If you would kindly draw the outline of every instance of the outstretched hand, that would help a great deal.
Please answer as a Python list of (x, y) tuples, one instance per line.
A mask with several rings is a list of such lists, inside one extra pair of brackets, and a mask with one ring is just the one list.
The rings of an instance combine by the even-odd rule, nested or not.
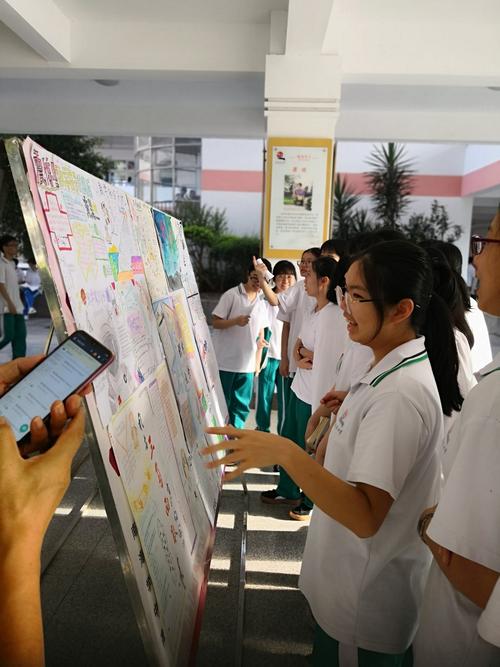
[(270, 466), (275, 464), (284, 465), (289, 449), (296, 446), (292, 441), (277, 435), (254, 430), (237, 429), (231, 426), (212, 427), (205, 430), (209, 434), (225, 436), (229, 439), (201, 450), (203, 456), (215, 455), (220, 452), (225, 451), (226, 453), (223, 457), (206, 463), (207, 468), (214, 468), (226, 465), (236, 465), (235, 469), (224, 475), (224, 481), (229, 481), (238, 477), (248, 468)]

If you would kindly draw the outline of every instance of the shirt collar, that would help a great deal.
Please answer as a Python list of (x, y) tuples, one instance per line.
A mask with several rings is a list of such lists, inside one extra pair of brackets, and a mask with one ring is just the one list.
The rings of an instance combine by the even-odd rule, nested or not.
[(358, 381), (363, 384), (371, 384), (375, 386), (384, 379), (387, 375), (401, 367), (423, 360), (427, 358), (427, 353), (425, 347), (425, 338), (421, 336), (405, 343), (397, 347), (389, 353)]
[(495, 371), (500, 370), (500, 352), (495, 355), (495, 356), (491, 362), (478, 371), (481, 376), (485, 376)]

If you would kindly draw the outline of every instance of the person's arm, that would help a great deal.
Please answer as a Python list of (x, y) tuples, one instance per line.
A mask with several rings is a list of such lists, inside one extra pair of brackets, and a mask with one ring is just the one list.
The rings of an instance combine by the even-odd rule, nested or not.
[(6, 304), (10, 314), (17, 314), (17, 312), (16, 308), (7, 291), (5, 284), (0, 282), (0, 295), (4, 300)]
[(206, 464), (210, 468), (226, 465), (236, 465), (235, 470), (225, 475), (225, 482), (237, 477), (245, 470), (252, 467), (260, 467), (277, 464), (285, 468), (288, 474), (304, 492), (321, 510), (353, 532), (359, 537), (366, 538), (376, 534), (392, 504), (393, 500), (389, 493), (370, 485), (361, 483), (353, 485), (342, 480), (325, 469), (292, 441), (277, 435), (254, 431), (236, 429), (232, 427), (208, 428), (206, 433), (230, 436), (230, 441), (208, 447), (202, 450), (202, 454), (207, 456), (223, 450), (229, 451), (224, 457)]
[(290, 329), (290, 322), (284, 321), (283, 323), (281, 339), (281, 357), (280, 361), (279, 372), (282, 377), (289, 377), (289, 367), (288, 348)]
[(453, 552), (432, 540), (427, 534), (426, 528), (435, 511), (433, 507), (423, 513), (419, 525), (421, 538), (430, 549), (437, 564), (454, 588), (465, 596), (475, 604), (484, 609), (487, 603), (499, 577), (499, 573), (478, 563), (457, 554)]
[[(53, 513), (68, 486), (72, 460), (83, 438), (85, 419), (80, 397), (71, 396), (64, 406), (60, 401), (53, 404), (51, 411), (51, 436), (57, 437), (54, 447), (42, 454), (24, 460), (11, 429), (4, 418), (0, 418), (0, 589), (2, 593), (0, 597), (0, 665), (7, 667), (42, 667), (44, 663), (43, 633), (40, 597), (40, 553), (44, 535)], [(40, 357), (19, 359), (0, 367), (0, 393), (32, 368)], [(41, 419), (37, 417), (31, 422), (31, 442), (23, 451), (38, 451), (49, 444), (49, 435)]]
[(214, 329), (218, 329), (222, 330), (230, 328), (236, 326), (242, 327), (248, 325), (250, 319), (250, 315), (242, 315), (234, 318), (228, 319), (224, 319), (219, 317), (215, 315), (212, 315), (212, 324)]
[(321, 439), (316, 450), (314, 457), (319, 464), (323, 466), (324, 464), (328, 443), (330, 434), (334, 424), (334, 421), (332, 421), (327, 431)]
[(299, 349), (299, 353), (301, 357), (301, 358), (305, 358), (310, 360), (312, 361), (314, 357), (314, 351), (307, 348), (302, 345)]
[(255, 255), (253, 261), (254, 268), (258, 276), (259, 280), (259, 286), (268, 302), (273, 306), (279, 306), (279, 301), (277, 295), (273, 290), (270, 285), (267, 281), (266, 277), (266, 273), (268, 270), (264, 263), (258, 264)]
[(331, 417), (331, 410), (324, 405), (320, 405), (311, 415), (308, 421), (305, 433), (306, 440), (313, 432), (318, 425), (321, 417)]

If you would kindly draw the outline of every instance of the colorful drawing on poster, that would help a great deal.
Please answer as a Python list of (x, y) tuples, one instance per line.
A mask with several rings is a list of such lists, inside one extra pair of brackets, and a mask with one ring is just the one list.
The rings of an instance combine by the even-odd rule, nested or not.
[[(181, 625), (190, 619), (192, 627), (197, 610), (196, 602), (203, 578), (203, 551), (210, 528), (209, 517), (196, 515), (197, 525), (193, 519), (165, 419), (157, 380), (153, 379), (149, 384), (143, 384), (112, 419), (108, 428), (110, 439), (136, 526), (149, 572), (163, 626), (167, 629), (168, 647), (174, 662), (180, 651), (184, 652), (188, 647), (179, 645), (184, 634)], [(179, 614), (180, 609), (184, 609), (184, 614)]]
[(151, 207), (137, 199), (128, 196), (128, 203), (132, 221), (132, 226), (134, 230), (140, 250), (143, 268), (151, 298), (153, 302), (165, 297), (168, 295), (169, 291), (158, 240)]
[(165, 272), (170, 290), (176, 290), (182, 288), (182, 283), (179, 250), (174, 226), (172, 224), (172, 219), (164, 212), (153, 209), (153, 214), (155, 226), (157, 232), (163, 264)]
[(73, 235), (69, 219), (66, 212), (62, 207), (57, 196), (54, 192), (45, 192), (45, 199), (44, 210), (55, 244), (60, 251), (72, 250), (71, 238)]
[(219, 425), (226, 424), (228, 415), (226, 403), (219, 374), (218, 366), (211, 336), (204, 312), (200, 297), (197, 294), (190, 297), (187, 301), (192, 323), (192, 328), (203, 370), (205, 374), (207, 385), (212, 394), (216, 423)]

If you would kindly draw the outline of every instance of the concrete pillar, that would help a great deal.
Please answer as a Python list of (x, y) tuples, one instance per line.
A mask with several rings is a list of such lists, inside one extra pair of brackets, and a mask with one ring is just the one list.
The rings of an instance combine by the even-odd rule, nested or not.
[[(323, 53), (323, 44), (334, 0), (319, 0), (313, 4), (305, 0), (290, 0), (288, 12), (273, 12), (271, 19), (270, 52), (266, 59), (265, 90), (265, 112), (267, 119), (268, 152), (266, 164), (266, 189), (264, 223), (265, 255), (271, 259), (287, 257), (294, 259), (299, 257), (303, 248), (322, 242), (328, 235), (329, 226), (323, 228), (320, 239), (317, 233), (312, 235), (309, 243), (299, 248), (287, 243), (288, 247), (278, 247), (269, 242), (276, 217), (276, 208), (279, 197), (283, 198), (283, 182), (269, 177), (273, 147), (279, 144), (292, 147), (290, 161), (297, 158), (297, 148), (304, 144), (305, 154), (310, 140), (322, 140), (322, 144), (333, 143), (340, 102), (341, 78), (340, 57), (334, 53)], [(324, 167), (329, 179), (326, 188), (314, 186), (318, 194), (324, 190), (328, 217), (331, 198), (331, 191), (333, 151), (330, 150)], [(285, 206), (282, 211), (282, 220), (296, 220), (300, 229), (300, 210), (290, 206), (285, 215)], [(283, 242), (287, 239), (287, 234), (282, 234)], [(304, 243), (307, 239), (305, 233), (301, 239)], [(281, 173), (287, 172), (283, 166)], [(280, 193), (272, 192), (278, 188)]]

